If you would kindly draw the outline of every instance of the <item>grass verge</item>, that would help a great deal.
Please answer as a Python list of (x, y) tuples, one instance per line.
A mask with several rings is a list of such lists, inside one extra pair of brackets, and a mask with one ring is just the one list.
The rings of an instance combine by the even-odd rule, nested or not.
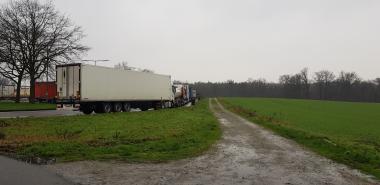
[(33, 157), (40, 157), (46, 159), (54, 158), (62, 162), (66, 161), (89, 160), (106, 160), (111, 159), (115, 160), (136, 161), (145, 162), (143, 161), (157, 162), (184, 158), (197, 155), (206, 150), (220, 137), (221, 133), (218, 122), (209, 109), (208, 105), (208, 101), (205, 100), (192, 107), (187, 107), (154, 111), (126, 113), (101, 114), (97, 115), (62, 117), (34, 118), (10, 119), (0, 120), (0, 132), (6, 136), (2, 139), (0, 137), (0, 151), (4, 153), (11, 153), (30, 158)]
[(56, 105), (55, 104), (39, 103), (33, 103), (35, 104), (27, 103), (23, 103), (5, 102), (0, 102), (0, 112), (17, 111), (23, 111), (42, 110), (52, 110), (56, 109)]
[(320, 154), (334, 160), (348, 165), (373, 175), (380, 180), (380, 104), (339, 102), (304, 100), (277, 99), (259, 98), (221, 98), (220, 101), (226, 108), (244, 117), (253, 122), (261, 125), (272, 130), (280, 135), (294, 140), (299, 143)]

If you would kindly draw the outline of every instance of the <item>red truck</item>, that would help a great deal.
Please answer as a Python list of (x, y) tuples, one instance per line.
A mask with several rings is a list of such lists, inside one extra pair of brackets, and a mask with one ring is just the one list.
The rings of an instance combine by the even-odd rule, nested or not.
[(55, 81), (53, 82), (36, 82), (35, 85), (35, 99), (40, 102), (42, 102), (55, 103), (57, 92), (57, 86)]

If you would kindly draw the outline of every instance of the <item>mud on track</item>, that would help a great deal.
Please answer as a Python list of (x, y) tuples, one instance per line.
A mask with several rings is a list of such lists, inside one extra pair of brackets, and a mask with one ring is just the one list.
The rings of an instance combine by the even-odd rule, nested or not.
[(319, 156), (303, 148), (294, 142), (278, 136), (226, 110), (218, 103), (209, 104), (219, 120), (223, 131), (223, 137), (212, 149), (205, 154), (195, 158), (159, 164), (132, 164), (117, 162), (95, 162), (89, 161), (58, 164), (47, 167), (68, 179), (76, 183), (89, 185), (104, 184), (213, 184), (217, 185), (224, 184), (301, 184), (350, 184), (354, 185), (359, 184), (377, 184), (377, 182), (370, 177), (362, 174), (345, 166)]

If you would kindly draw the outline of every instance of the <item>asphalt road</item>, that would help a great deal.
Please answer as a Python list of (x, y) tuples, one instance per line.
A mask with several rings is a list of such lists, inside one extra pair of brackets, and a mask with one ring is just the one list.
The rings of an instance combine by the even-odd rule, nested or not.
[(66, 110), (41, 110), (37, 111), (18, 111), (4, 112), (0, 112), (0, 118), (15, 118), (20, 117), (18, 118), (27, 117), (40, 117), (59, 116), (68, 116), (79, 115), (84, 114), (78, 111)]
[[(59, 116), (67, 116), (82, 115), (84, 114), (79, 111), (69, 110), (37, 110), (33, 111), (14, 111), (4, 112), (0, 112), (0, 119), (3, 118), (16, 118), (35, 117), (40, 117)], [(131, 108), (131, 112), (136, 112), (141, 111), (140, 109)], [(188, 107), (193, 105), (190, 103), (189, 102), (188, 104), (184, 106)], [(154, 109), (149, 109), (152, 110)]]
[(66, 180), (54, 173), (46, 169), (41, 166), (32, 165), (28, 164), (1, 156), (0, 157), (0, 184), (3, 185), (71, 185), (74, 184)]
[[(0, 112), (0, 119), (3, 118), (16, 118), (35, 117), (40, 117), (59, 116), (66, 116), (83, 115), (83, 113), (79, 111), (67, 110), (37, 110), (35, 111), (16, 111), (4, 112)], [(136, 112), (140, 111), (140, 109), (131, 109), (131, 112)], [(186, 106), (191, 106), (191, 104), (187, 104)], [(154, 109), (149, 109), (152, 110)]]

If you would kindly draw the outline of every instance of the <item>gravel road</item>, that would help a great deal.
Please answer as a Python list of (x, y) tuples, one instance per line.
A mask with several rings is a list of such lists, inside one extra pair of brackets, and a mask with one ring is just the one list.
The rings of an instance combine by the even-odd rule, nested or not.
[(377, 184), (378, 182), (367, 176), (357, 171), (319, 156), (305, 149), (292, 141), (278, 136), (269, 131), (249, 122), (242, 118), (226, 110), (218, 103), (210, 105), (221, 124), (223, 131), (223, 138), (205, 154), (195, 158), (158, 164), (132, 164), (116, 162), (94, 162), (90, 161), (59, 164), (48, 166), (48, 168), (56, 172), (66, 178), (76, 183), (87, 185), (149, 184), (213, 184), (217, 185), (228, 184), (263, 184), (267, 185), (282, 184), (290, 185), (297, 184), (321, 184), (354, 185)]

